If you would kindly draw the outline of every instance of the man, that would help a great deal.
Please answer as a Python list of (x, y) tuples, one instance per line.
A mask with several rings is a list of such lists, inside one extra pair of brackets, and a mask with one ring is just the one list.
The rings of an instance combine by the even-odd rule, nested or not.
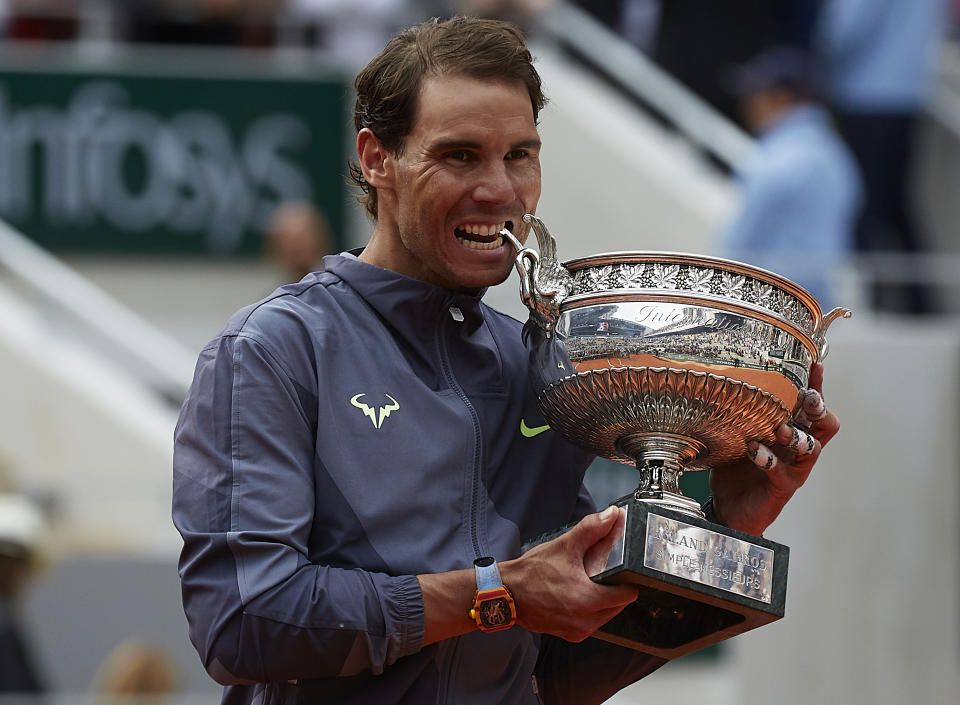
[(264, 241), (264, 248), (268, 258), (282, 273), (286, 281), (298, 281), (308, 274), (322, 268), (322, 257), (331, 252), (334, 239), (329, 222), (325, 214), (310, 203), (303, 201), (289, 201), (279, 205), (271, 216)]
[(46, 690), (41, 673), (35, 660), (29, 639), (25, 638), (20, 611), (25, 593), (37, 567), (40, 542), (45, 523), (41, 513), (30, 500), (17, 493), (5, 491), (3, 466), (0, 464), (0, 700), (10, 698), (12, 703), (16, 698), (12, 696), (27, 694), (34, 696)]
[(862, 185), (855, 159), (833, 127), (828, 112), (813, 99), (809, 63), (805, 53), (791, 47), (775, 47), (762, 52), (730, 74), (729, 90), (738, 97), (744, 123), (757, 137), (757, 150), (736, 174), (741, 194), (740, 210), (720, 236), (721, 255), (777, 271), (805, 287), (825, 309), (836, 304), (831, 275), (841, 266), (854, 246), (854, 233), (862, 202)]
[[(856, 227), (856, 250), (866, 253), (898, 252), (913, 256), (930, 250), (926, 234), (912, 202), (910, 171), (915, 153), (919, 125), (933, 90), (938, 49), (947, 24), (948, 0), (832, 0), (824, 5), (814, 33), (814, 48), (818, 58), (821, 87), (862, 172), (865, 188), (865, 205)], [(901, 271), (907, 280), (875, 281), (869, 291), (874, 309), (912, 314), (937, 313), (936, 289), (928, 284), (922, 260), (914, 258)]]
[[(185, 540), (180, 569), (192, 639), (212, 677), (227, 685), (223, 701), (331, 703), (597, 703), (664, 663), (656, 658), (586, 637), (637, 597), (634, 587), (593, 584), (583, 565), (594, 562), (619, 518), (617, 509), (597, 514), (581, 482), (590, 457), (549, 431), (529, 437), (518, 430), (545, 425), (530, 387), (520, 323), (481, 304), (484, 288), (507, 278), (515, 255), (499, 233), (503, 226), (526, 238), (521, 215), (535, 210), (540, 193), (538, 114), (545, 101), (521, 34), (503, 22), (459, 18), (414, 27), (393, 40), (356, 79), (357, 162), (352, 169), (376, 226), (360, 255), (327, 256), (324, 269), (240, 312), (203, 352), (175, 434), (174, 519)], [(812, 453), (774, 464), (768, 449), (755, 448), (765, 473), (752, 466), (717, 470), (714, 500), (720, 518), (747, 531), (762, 532), (806, 477), (823, 443), (836, 431), (836, 418), (824, 411)], [(582, 517), (571, 531), (520, 556), (523, 541)], [(495, 603), (475, 601), (479, 574), (501, 595)], [(491, 603), (502, 610), (502, 624), (483, 608)]]

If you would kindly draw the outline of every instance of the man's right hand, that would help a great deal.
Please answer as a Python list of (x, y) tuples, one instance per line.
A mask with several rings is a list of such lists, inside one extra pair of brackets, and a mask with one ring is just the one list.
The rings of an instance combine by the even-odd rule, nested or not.
[(626, 514), (622, 508), (610, 507), (600, 513), (586, 516), (569, 531), (554, 539), (537, 546), (519, 558), (501, 563), (500, 570), (505, 585), (510, 589), (516, 603), (518, 624), (533, 632), (551, 634), (572, 642), (581, 642), (637, 598), (638, 588), (627, 585), (609, 586), (593, 582), (589, 576), (601, 570), (613, 545), (622, 534)]

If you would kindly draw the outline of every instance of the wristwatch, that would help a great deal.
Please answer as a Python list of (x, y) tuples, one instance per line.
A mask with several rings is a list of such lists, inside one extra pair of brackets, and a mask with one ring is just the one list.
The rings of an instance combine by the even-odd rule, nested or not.
[(490, 632), (508, 629), (516, 623), (516, 609), (512, 595), (503, 584), (495, 559), (489, 556), (477, 559), (474, 563), (477, 583), (477, 590), (473, 606), (469, 613), (470, 618), (474, 620), (482, 631)]

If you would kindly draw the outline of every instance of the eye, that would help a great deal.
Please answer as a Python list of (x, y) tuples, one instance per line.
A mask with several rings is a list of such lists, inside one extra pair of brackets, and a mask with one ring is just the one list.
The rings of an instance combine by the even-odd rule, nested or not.
[(506, 156), (506, 160), (519, 160), (527, 158), (529, 156), (529, 152), (524, 149), (517, 149), (509, 152)]
[(453, 161), (462, 162), (467, 162), (473, 159), (472, 153), (467, 150), (457, 150), (446, 153), (445, 157)]

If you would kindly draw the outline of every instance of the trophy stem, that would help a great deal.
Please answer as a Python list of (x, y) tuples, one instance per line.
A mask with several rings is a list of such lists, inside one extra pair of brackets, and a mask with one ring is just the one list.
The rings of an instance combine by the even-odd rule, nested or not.
[(634, 459), (640, 475), (640, 482), (635, 494), (636, 500), (662, 506), (694, 517), (705, 518), (697, 502), (684, 496), (678, 484), (678, 478), (682, 474), (684, 463), (695, 458), (707, 448), (703, 443), (694, 438), (669, 433), (635, 433), (619, 439), (617, 445), (622, 451)]

